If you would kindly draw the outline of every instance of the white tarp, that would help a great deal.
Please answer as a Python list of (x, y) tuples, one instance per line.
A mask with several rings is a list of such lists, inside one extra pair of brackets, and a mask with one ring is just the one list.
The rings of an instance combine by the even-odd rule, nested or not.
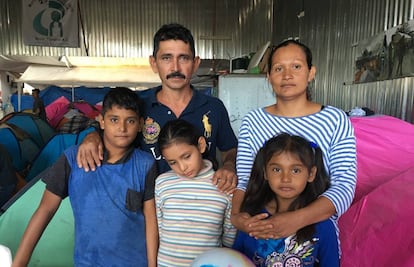
[(138, 66), (127, 66), (91, 67), (66, 67), (37, 65), (30, 65), (19, 79), (18, 82), (23, 82), (31, 84), (36, 84), (55, 85), (60, 86), (64, 85), (75, 86), (123, 86), (139, 88), (143, 87), (147, 88), (156, 86), (161, 83), (159, 76), (153, 72), (149, 65), (147, 66), (142, 65)]

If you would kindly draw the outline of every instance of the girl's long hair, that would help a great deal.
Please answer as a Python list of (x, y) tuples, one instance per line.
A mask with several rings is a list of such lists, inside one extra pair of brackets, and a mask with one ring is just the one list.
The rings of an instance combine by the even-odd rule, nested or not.
[[(271, 201), (276, 200), (275, 194), (270, 187), (268, 182), (265, 178), (265, 174), (266, 166), (273, 156), (273, 155), (283, 153), (289, 153), (297, 156), (310, 172), (312, 167), (316, 166), (317, 170), (315, 178), (313, 182), (308, 182), (303, 192), (293, 201), (288, 210), (291, 211), (305, 207), (318, 198), (329, 186), (329, 179), (324, 167), (321, 149), (316, 144), (308, 142), (307, 140), (299, 136), (293, 136), (286, 133), (282, 133), (268, 140), (258, 152), (254, 161), (249, 182), (246, 191), (241, 207), (241, 211), (249, 213), (252, 216), (263, 212), (267, 204)], [(310, 239), (314, 233), (314, 225), (310, 225), (299, 230), (297, 234), (297, 238), (302, 241)]]

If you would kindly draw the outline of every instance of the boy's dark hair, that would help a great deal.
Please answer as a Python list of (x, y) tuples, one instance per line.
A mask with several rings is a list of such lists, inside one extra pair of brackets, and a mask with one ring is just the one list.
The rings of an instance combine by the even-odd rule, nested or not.
[(194, 58), (195, 56), (195, 48), (194, 39), (190, 30), (186, 28), (182, 25), (177, 23), (172, 23), (170, 24), (166, 24), (161, 27), (156, 33), (154, 36), (153, 52), (153, 56), (156, 57), (156, 55), (159, 49), (159, 45), (161, 41), (174, 40), (180, 40), (189, 45)]
[[(160, 151), (161, 151), (168, 146), (175, 143), (183, 143), (194, 146), (198, 147), (198, 142), (199, 138), (203, 136), (196, 127), (192, 124), (184, 120), (180, 119), (175, 119), (177, 120), (168, 121), (161, 129), (160, 133), (158, 137), (158, 144)], [(203, 158), (209, 159), (213, 164), (213, 168), (217, 170), (217, 160), (209, 158), (208, 154), (208, 147), (203, 154)]]
[[(262, 213), (267, 203), (275, 199), (275, 194), (270, 187), (268, 182), (265, 178), (265, 173), (266, 165), (274, 155), (286, 152), (296, 155), (299, 159), (306, 167), (310, 171), (313, 166), (317, 166), (317, 170), (314, 181), (307, 184), (304, 190), (290, 206), (289, 211), (296, 210), (305, 207), (318, 198), (329, 186), (329, 178), (324, 167), (321, 149), (300, 136), (294, 136), (286, 133), (282, 133), (268, 140), (258, 152), (254, 161), (249, 182), (246, 191), (241, 207), (241, 211), (247, 212), (251, 215)], [(311, 239), (314, 233), (314, 225), (310, 225), (299, 230), (297, 234), (297, 240), (302, 241)]]
[(130, 89), (125, 87), (117, 87), (111, 89), (105, 96), (103, 101), (103, 105), (101, 114), (104, 116), (106, 112), (114, 106), (118, 106), (118, 107), (134, 111), (138, 117), (142, 117), (143, 112), (142, 107), (143, 107), (142, 102), (137, 93)]

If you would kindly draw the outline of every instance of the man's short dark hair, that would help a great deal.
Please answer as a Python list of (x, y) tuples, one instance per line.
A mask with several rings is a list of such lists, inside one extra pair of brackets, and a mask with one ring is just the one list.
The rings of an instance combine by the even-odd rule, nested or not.
[(33, 89), (32, 92), (33, 94), (35, 92), (40, 93), (40, 90), (36, 88), (37, 89)]
[(154, 36), (154, 41), (153, 56), (156, 57), (156, 55), (159, 49), (159, 45), (161, 41), (174, 40), (180, 40), (189, 45), (194, 58), (195, 56), (195, 48), (194, 39), (192, 34), (191, 31), (182, 25), (177, 23), (169, 23), (171, 24), (166, 24), (162, 26), (161, 27), (156, 33)]

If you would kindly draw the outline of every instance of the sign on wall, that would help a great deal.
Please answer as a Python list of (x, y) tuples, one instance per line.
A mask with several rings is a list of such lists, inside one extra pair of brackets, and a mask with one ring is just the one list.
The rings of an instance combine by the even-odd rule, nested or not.
[(414, 20), (410, 20), (410, 21), (392, 28), (380, 34), (364, 40), (360, 42), (358, 46), (360, 54), (355, 63), (357, 70), (354, 79), (354, 83), (359, 83), (393, 79), (414, 75)]
[(79, 47), (78, 9), (78, 0), (23, 0), (23, 24), (23, 40), (25, 45), (57, 46), (64, 47)]

